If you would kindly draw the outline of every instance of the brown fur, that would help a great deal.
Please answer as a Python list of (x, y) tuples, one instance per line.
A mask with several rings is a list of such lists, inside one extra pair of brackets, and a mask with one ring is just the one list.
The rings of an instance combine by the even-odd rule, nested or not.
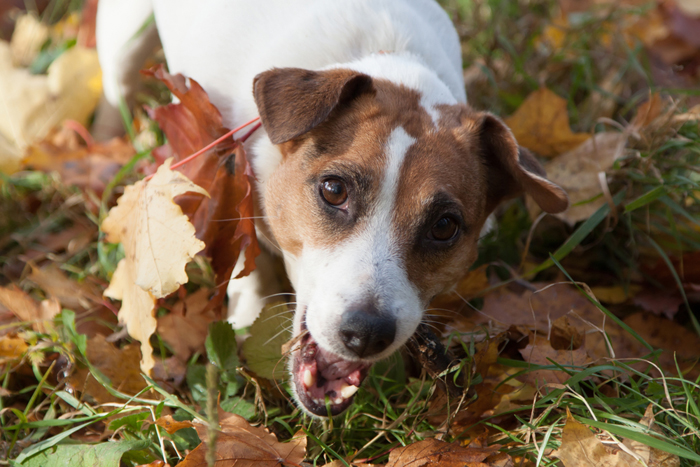
[[(265, 200), (274, 235), (282, 248), (294, 255), (299, 255), (304, 244), (316, 247), (339, 245), (360, 228), (380, 193), (386, 162), (384, 146), (393, 130), (400, 126), (418, 141), (410, 147), (402, 166), (394, 210), (393, 234), (410, 280), (420, 291), (421, 299), (425, 302), (457, 281), (476, 258), (479, 233), (487, 217), (500, 202), (526, 191), (547, 211), (556, 212), (565, 209), (567, 202), (564, 191), (544, 179), (541, 167), (529, 153), (522, 151), (506, 126), (493, 115), (474, 111), (464, 104), (439, 107), (441, 117), (436, 128), (426, 110), (421, 106), (419, 93), (388, 81), (376, 79), (348, 70), (321, 72), (299, 71), (268, 71), (256, 80), (255, 92), (263, 123), (273, 142), (279, 143), (284, 159), (267, 184)], [(430, 203), (436, 198), (457, 211), (464, 224), (458, 240), (450, 247), (426, 243), (426, 232), (444, 213)], [(346, 181), (350, 200), (347, 213), (330, 210), (319, 199), (318, 184), (326, 176), (339, 177)]]

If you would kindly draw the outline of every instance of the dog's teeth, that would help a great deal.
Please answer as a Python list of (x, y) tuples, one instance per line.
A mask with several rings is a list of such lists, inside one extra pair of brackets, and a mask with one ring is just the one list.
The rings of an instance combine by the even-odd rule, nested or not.
[(349, 398), (355, 394), (359, 388), (357, 386), (351, 385), (344, 385), (341, 389), (341, 396), (346, 399)]
[(304, 372), (303, 377), (303, 382), (307, 389), (308, 388), (312, 387), (314, 383), (314, 378), (310, 370), (306, 369)]
[(340, 397), (336, 398), (333, 402), (334, 402), (334, 404), (338, 405), (342, 403), (344, 399), (342, 398), (344, 397)]

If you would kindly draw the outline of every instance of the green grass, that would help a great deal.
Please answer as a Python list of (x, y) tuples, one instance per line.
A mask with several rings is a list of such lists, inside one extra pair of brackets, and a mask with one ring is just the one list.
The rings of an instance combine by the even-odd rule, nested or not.
[[(147, 378), (147, 388), (135, 396), (123, 394), (86, 358), (86, 336), (77, 333), (75, 313), (65, 309), (51, 330), (39, 333), (27, 324), (6, 328), (21, 333), (31, 345), (22, 361), (0, 365), (0, 388), (22, 388), (0, 398), (0, 465), (17, 463), (50, 447), (74, 441), (74, 436), (109, 426), (115, 439), (144, 442), (122, 456), (122, 465), (146, 464), (162, 458), (174, 466), (180, 456), (200, 443), (192, 428), (169, 435), (151, 421), (170, 411), (176, 419), (209, 418), (218, 393), (222, 406), (270, 429), (285, 440), (302, 428), (309, 438), (308, 460), (313, 466), (348, 457), (379, 463), (386, 462), (391, 449), (438, 435), (449, 441), (467, 439), (483, 428), (488, 430), (490, 444), (498, 444), (522, 465), (555, 465), (551, 452), (560, 446), (567, 410), (588, 427), (610, 433), (612, 442), (628, 438), (679, 456), (682, 467), (700, 464), (700, 381), (681, 373), (658, 370), (658, 353), (633, 330), (627, 330), (648, 349), (643, 370), (631, 361), (611, 358), (583, 368), (535, 365), (504, 355), (497, 362), (506, 376), (500, 386), (535, 370), (554, 369), (568, 372), (572, 376), (561, 386), (546, 388), (535, 394), (534, 402), (481, 420), (445, 434), (445, 411), (435, 402), (440, 394), (436, 384), (424, 374), (411, 374), (400, 354), (374, 367), (351, 409), (335, 419), (314, 421), (292, 406), (288, 385), (255, 379), (244, 367), (216, 356), (216, 344), (209, 344), (208, 355), (194, 355), (189, 362), (186, 381), (178, 390), (168, 390)], [(589, 219), (571, 228), (547, 218), (534, 230), (531, 242), (526, 240), (533, 225), (522, 201), (515, 200), (499, 210), (500, 230), (485, 239), (478, 264), (488, 264), (504, 284), (530, 276), (543, 281), (562, 276), (591, 285), (630, 284), (641, 277), (660, 288), (669, 287), (649, 276), (644, 264), (661, 260), (683, 294), (682, 279), (672, 260), (685, 252), (700, 251), (700, 131), (697, 125), (667, 123), (631, 143), (625, 155), (609, 173), (614, 204), (623, 208), (613, 217), (606, 203)], [(623, 16), (642, 14), (646, 8), (613, 10), (604, 17), (584, 14), (555, 51), (539, 41), (556, 8), (555, 1), (443, 0), (463, 40), (465, 65), (482, 71), (468, 89), (471, 104), (507, 117), (542, 83), (567, 99), (572, 126), (577, 131), (603, 130), (608, 125), (594, 105), (600, 98), (615, 110), (609, 118), (620, 124), (630, 121), (638, 104), (654, 90), (674, 99), (680, 114), (691, 91), (658, 88), (650, 77), (650, 65), (643, 48), (613, 35), (611, 46), (603, 46), (601, 36)], [(29, 171), (1, 179), (0, 188), (0, 263), (10, 264), (28, 247), (26, 240), (63, 229), (79, 216), (98, 224), (118, 187), (135, 179), (134, 165), (149, 154), (146, 149), (125, 166), (105, 191), (99, 214), (88, 212), (75, 199), (83, 194), (62, 186), (54, 176)], [(97, 241), (64, 262), (63, 268), (78, 280), (88, 274), (107, 281), (123, 254), (118, 247)], [(462, 359), (462, 376), (468, 380), (463, 407), (473, 403), (486, 376), (471, 372), (472, 360), (484, 335), (481, 329), (471, 333), (451, 335), (451, 347)], [(72, 390), (55, 375), (78, 366), (84, 366), (119, 402), (103, 406)], [(198, 285), (212, 278), (206, 263), (188, 268)], [(658, 432), (639, 423), (649, 404), (654, 408)], [(686, 297), (686, 323), (700, 332), (694, 305)], [(514, 275), (524, 256), (539, 266)], [(76, 8), (72, 3), (50, 9), (48, 16)], [(47, 44), (45, 57), (71, 45)], [(595, 300), (593, 304), (614, 321), (620, 318)], [(171, 354), (166, 345), (159, 341), (156, 349), (164, 358)], [(16, 279), (3, 270), (0, 281), (2, 286)], [(39, 290), (29, 290), (38, 299), (44, 298)]]

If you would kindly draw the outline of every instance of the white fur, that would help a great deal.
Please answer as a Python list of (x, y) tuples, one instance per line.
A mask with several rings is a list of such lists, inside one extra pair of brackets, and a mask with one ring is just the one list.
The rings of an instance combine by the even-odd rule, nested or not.
[[(258, 115), (252, 91), (253, 78), (259, 73), (274, 67), (296, 67), (310, 69), (349, 68), (406, 86), (422, 93), (421, 103), (436, 124), (439, 117), (436, 105), (466, 102), (459, 39), (446, 13), (432, 0), (212, 0), (199, 4), (185, 0), (100, 0), (98, 19), (98, 50), (105, 80), (106, 106), (116, 109), (120, 95), (133, 91), (134, 73), (123, 71), (137, 67), (152, 36), (133, 37), (152, 10), (171, 73), (180, 73), (199, 82), (222, 114), (224, 126), (234, 128)], [(355, 299), (366, 293), (374, 293), (391, 312), (401, 312), (395, 343), (381, 355), (388, 354), (409, 337), (420, 319), (421, 311), (417, 293), (393, 251), (391, 217), (401, 164), (406, 151), (412, 141), (403, 129), (397, 129), (387, 143), (387, 166), (380, 199), (370, 220), (349, 244), (322, 251), (306, 247), (298, 258), (282, 251), (290, 278), (297, 292), (298, 308), (306, 306), (309, 314), (308, 325), (320, 345), (347, 355), (346, 351), (324, 336), (342, 311), (340, 298)], [(263, 197), (266, 182), (282, 160), (282, 156), (263, 131), (257, 131), (246, 146), (258, 181), (257, 192)], [(261, 303), (260, 288), (252, 288), (253, 279), (230, 281), (229, 294), (242, 307), (255, 307)], [(245, 310), (231, 318), (240, 326), (250, 321), (249, 311)]]
[[(350, 360), (358, 358), (345, 348), (338, 336), (343, 311), (352, 306), (374, 299), (383, 312), (396, 318), (397, 330), (393, 344), (372, 359), (380, 359), (390, 355), (413, 334), (422, 317), (422, 307), (417, 291), (408, 279), (404, 266), (399, 259), (392, 222), (400, 171), (408, 148), (416, 141), (400, 127), (392, 132), (385, 146), (386, 166), (379, 197), (363, 225), (357, 227), (358, 231), (352, 238), (331, 248), (318, 249), (305, 247), (297, 261), (291, 266), (297, 279), (294, 284), (297, 295), (297, 310), (306, 310), (306, 325), (321, 347)], [(301, 313), (296, 313), (294, 325), (296, 334), (301, 330)]]

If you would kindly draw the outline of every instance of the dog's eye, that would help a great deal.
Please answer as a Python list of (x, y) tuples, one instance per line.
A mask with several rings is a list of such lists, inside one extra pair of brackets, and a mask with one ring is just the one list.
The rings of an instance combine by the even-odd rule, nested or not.
[(442, 241), (446, 241), (450, 240), (455, 237), (458, 231), (458, 226), (456, 222), (453, 218), (445, 216), (439, 219), (433, 226), (430, 231), (429, 236), (432, 240)]
[(341, 180), (330, 178), (323, 181), (320, 188), (322, 196), (326, 202), (333, 206), (339, 207), (347, 201), (348, 196), (346, 186)]

